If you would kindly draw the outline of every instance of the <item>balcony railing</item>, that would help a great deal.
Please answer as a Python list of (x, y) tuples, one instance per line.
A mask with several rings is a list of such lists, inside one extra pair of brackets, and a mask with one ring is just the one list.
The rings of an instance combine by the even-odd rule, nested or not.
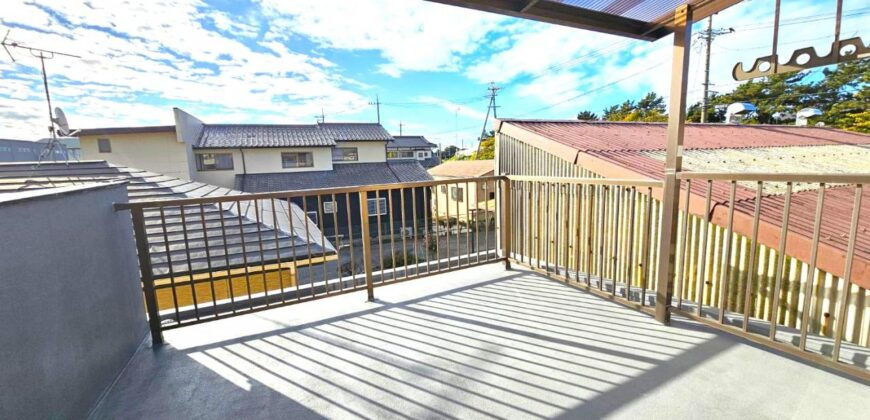
[[(855, 258), (857, 244), (868, 243), (859, 226), (863, 184), (870, 182), (870, 175), (774, 175), (683, 173), (675, 258), (670, 262), (661, 248), (661, 181), (505, 176), (121, 204), (118, 209), (131, 209), (139, 254), (144, 294), (155, 343), (162, 341), (162, 330), (365, 289), (371, 301), (378, 286), (496, 261), (517, 262), (597, 295), (654, 314), (656, 306), (804, 358), (866, 378), (867, 370), (854, 367), (870, 345), (866, 258)], [(824, 202), (834, 187), (839, 201), (847, 189), (851, 195), (846, 238), (826, 238), (825, 211), (842, 212), (843, 203), (829, 211)], [(790, 218), (795, 193), (805, 202), (807, 184), (818, 185), (812, 229)], [(175, 236), (165, 233), (169, 213), (182, 219)], [(674, 277), (663, 282), (658, 277), (660, 264), (673, 264)], [(227, 222), (244, 209), (254, 226)], [(241, 248), (242, 259), (231, 260), (228, 247)], [(832, 258), (841, 241), (845, 258)], [(770, 220), (771, 209), (778, 209), (783, 219)], [(200, 221), (197, 228), (184, 223), (185, 217)], [(260, 235), (268, 227), (273, 237)]]
[(502, 189), (503, 177), (489, 177), (381, 185), (128, 203), (118, 204), (116, 208), (131, 211), (140, 263), (140, 271), (153, 341), (162, 342), (162, 330), (333, 296), (366, 288), (371, 301), (374, 287), (499, 260), (496, 251), (499, 225), (495, 209), (495, 197)]

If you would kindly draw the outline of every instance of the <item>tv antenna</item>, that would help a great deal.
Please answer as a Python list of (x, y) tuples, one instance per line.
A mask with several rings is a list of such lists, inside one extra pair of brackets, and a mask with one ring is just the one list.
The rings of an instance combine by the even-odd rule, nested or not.
[(16, 62), (15, 58), (8, 47), (26, 50), (33, 56), (40, 59), (43, 82), (45, 92), (50, 123), (49, 127), (50, 137), (49, 144), (45, 147), (40, 155), (39, 162), (41, 164), (43, 157), (50, 153), (56, 148), (60, 148), (56, 133), (56, 123), (61, 129), (61, 134), (65, 136), (72, 134), (69, 129), (68, 123), (65, 116), (60, 108), (55, 108), (58, 118), (55, 118), (55, 113), (52, 109), (48, 81), (45, 66), (45, 60), (54, 58), (60, 56), (75, 58), (82, 58), (76, 55), (50, 50), (27, 46), (19, 42), (10, 40), (9, 37), (10, 30), (7, 31), (0, 43), (12, 62)]

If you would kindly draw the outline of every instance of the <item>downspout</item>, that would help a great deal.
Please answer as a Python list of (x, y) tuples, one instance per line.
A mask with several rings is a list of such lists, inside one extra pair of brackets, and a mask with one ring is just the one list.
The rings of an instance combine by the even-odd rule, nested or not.
[(246, 165), (244, 152), (243, 148), (239, 147), (240, 154), (241, 154), (243, 169), (243, 175), (245, 175), (247, 174), (246, 169)]

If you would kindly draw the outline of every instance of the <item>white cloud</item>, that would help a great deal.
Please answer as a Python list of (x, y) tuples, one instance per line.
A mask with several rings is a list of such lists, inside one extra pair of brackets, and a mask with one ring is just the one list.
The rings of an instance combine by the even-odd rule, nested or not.
[[(23, 25), (46, 29), (50, 32), (15, 28), (11, 37), (29, 45), (47, 47), (80, 55), (82, 59), (58, 57), (47, 62), (54, 103), (65, 108), (73, 125), (116, 125), (172, 122), (169, 106), (157, 107), (148, 103), (193, 103), (225, 110), (227, 114), (241, 111), (266, 117), (280, 115), (285, 120), (310, 120), (321, 108), (336, 109), (365, 104), (366, 99), (348, 87), (359, 88), (365, 84), (343, 77), (329, 60), (290, 50), (286, 45), (275, 42), (262, 44), (266, 51), (255, 50), (243, 43), (204, 28), (201, 23), (203, 4), (195, 0), (169, 0), (160, 2), (118, 6), (112, 2), (58, 2), (47, 6), (71, 25), (65, 28), (53, 15), (30, 3), (16, 3), (9, 9), (14, 12), (2, 17), (2, 26)], [(0, 85), (0, 97), (17, 98), (40, 103), (43, 99), (37, 72), (39, 62), (20, 49), (17, 63), (1, 62), (0, 71), (29, 79)], [(6, 136), (27, 138), (44, 135), (41, 125), (27, 124), (31, 119), (17, 118), (24, 114), (39, 119), (40, 106), (17, 106), (14, 113), (7, 111), (0, 115)], [(215, 20), (217, 27), (240, 28), (247, 24), (250, 36), (254, 32), (248, 22), (221, 21)]]
[(455, 113), (462, 116), (474, 119), (482, 120), (486, 117), (486, 113), (470, 106), (453, 102), (445, 99), (432, 96), (421, 96), (413, 99), (419, 102), (438, 106), (451, 113)]
[(381, 72), (396, 78), (406, 71), (454, 71), (461, 67), (461, 58), (478, 50), (490, 31), (494, 30), (504, 17), (426, 2), (403, 0), (337, 0), (303, 1), (263, 0), (264, 13), (274, 19), (269, 36), (279, 39), (285, 39), (291, 34), (303, 35), (326, 47), (344, 50), (370, 50), (379, 52), (387, 62), (378, 66)]

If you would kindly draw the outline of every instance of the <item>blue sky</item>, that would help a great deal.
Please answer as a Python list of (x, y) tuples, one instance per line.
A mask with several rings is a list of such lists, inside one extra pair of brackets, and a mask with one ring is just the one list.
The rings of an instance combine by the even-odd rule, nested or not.
[[(671, 37), (649, 43), (412, 0), (167, 0), (143, 2), (129, 1), (5, 1), (0, 28), (12, 30), (9, 38), (24, 44), (78, 54), (82, 59), (59, 58), (47, 61), (54, 104), (63, 107), (73, 127), (172, 124), (172, 106), (180, 107), (212, 123), (311, 123), (322, 110), (328, 121), (375, 121), (375, 108), (368, 103), (380, 96), (382, 124), (393, 133), (421, 134), (440, 144), (470, 145), (482, 128), (487, 105), (486, 88), (490, 80), (503, 88), (497, 99), (499, 116), (529, 118), (573, 118), (581, 109), (596, 111), (652, 90), (667, 95)], [(711, 78), (716, 91), (730, 91), (736, 84), (729, 75), (734, 64), (770, 53), (773, 0), (748, 0), (714, 17), (715, 28), (734, 27), (735, 33), (716, 38), (712, 51)], [(0, 60), (0, 138), (34, 139), (45, 136), (47, 124), (38, 61), (23, 51), (13, 51), (18, 61)], [(833, 39), (834, 0), (785, 0), (783, 8), (780, 50), (785, 54), (810, 44), (826, 55)], [(863, 0), (845, 0), (844, 38), (863, 35), (859, 29), (870, 27), (870, 8)], [(690, 103), (700, 98), (702, 77), (701, 48), (694, 48), (689, 83)]]

